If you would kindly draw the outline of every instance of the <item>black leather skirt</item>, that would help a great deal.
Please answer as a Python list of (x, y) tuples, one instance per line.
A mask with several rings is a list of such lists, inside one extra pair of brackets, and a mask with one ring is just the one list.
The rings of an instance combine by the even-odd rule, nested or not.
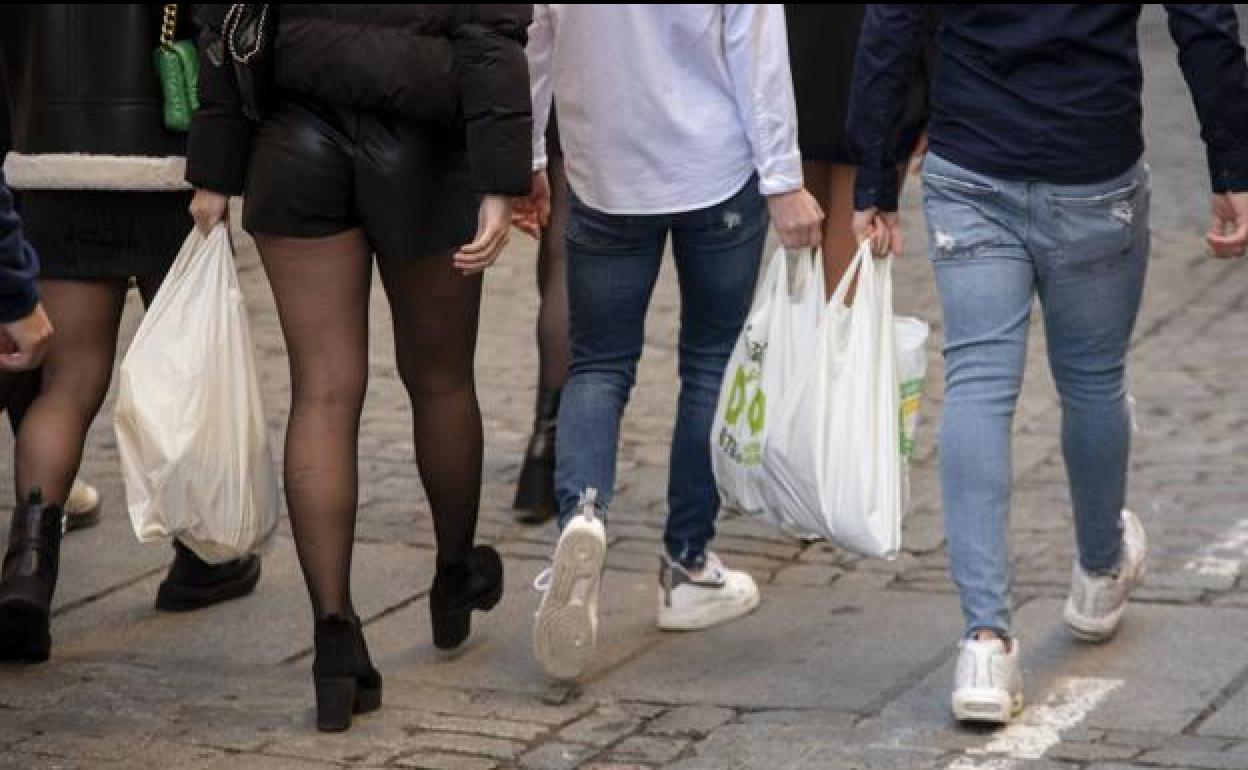
[(361, 227), (379, 259), (406, 260), (445, 255), (471, 240), (475, 233), (480, 197), (471, 186), (463, 130), (413, 122), (394, 116), (291, 97), (281, 102), (259, 128), (251, 151), (244, 204), (244, 228), (256, 235), (303, 238), (325, 237)]

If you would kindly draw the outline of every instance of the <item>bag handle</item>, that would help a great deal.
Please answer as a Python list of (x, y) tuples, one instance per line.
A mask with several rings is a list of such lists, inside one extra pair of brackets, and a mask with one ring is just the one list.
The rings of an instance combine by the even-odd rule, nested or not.
[(160, 44), (164, 47), (168, 47), (172, 45), (175, 39), (178, 10), (178, 4), (165, 4), (163, 7), (163, 19), (160, 37)]
[(238, 49), (237, 29), (249, 4), (232, 4), (227, 11), (223, 23), (223, 33), (230, 55), (235, 62), (242, 64), (248, 64), (262, 50), (269, 11), (269, 4), (257, 4), (258, 12), (257, 30), (251, 50), (240, 53)]

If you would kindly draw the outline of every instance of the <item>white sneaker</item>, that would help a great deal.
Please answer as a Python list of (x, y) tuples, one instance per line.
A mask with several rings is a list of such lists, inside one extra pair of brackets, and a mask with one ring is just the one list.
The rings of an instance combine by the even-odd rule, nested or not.
[(1000, 639), (982, 640), (967, 639), (962, 641), (956, 668), (952, 705), (955, 718), (961, 721), (1007, 724), (1023, 707), (1022, 677), (1018, 642), (1016, 638), (1008, 645)]
[(1124, 613), (1130, 591), (1143, 580), (1146, 572), (1147, 536), (1137, 516), (1125, 509), (1122, 513), (1124, 532), (1122, 562), (1116, 574), (1101, 576), (1088, 575), (1076, 560), (1073, 569), (1071, 592), (1063, 612), (1064, 621), (1074, 636), (1082, 640), (1093, 642), (1105, 641), (1114, 635)]
[(717, 555), (708, 552), (706, 564), (695, 574), (664, 556), (661, 563), (659, 595), (658, 627), (663, 630), (687, 631), (704, 629), (749, 614), (759, 605), (760, 595), (754, 580), (748, 573), (726, 569)]
[(92, 526), (99, 522), (100, 496), (98, 490), (94, 487), (76, 478), (64, 505), (64, 531), (68, 532)]
[(587, 489), (577, 515), (566, 525), (557, 544), (552, 566), (539, 575), (534, 587), (545, 593), (536, 615), (533, 638), (536, 659), (547, 675), (555, 679), (570, 680), (579, 676), (589, 664), (595, 649), (598, 623), (598, 595), (606, 554), (605, 528), (596, 511), (597, 490)]

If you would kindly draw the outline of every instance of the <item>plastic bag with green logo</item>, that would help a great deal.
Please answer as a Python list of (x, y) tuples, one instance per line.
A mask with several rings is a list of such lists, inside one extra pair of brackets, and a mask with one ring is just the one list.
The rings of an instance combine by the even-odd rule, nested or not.
[(821, 259), (809, 250), (786, 252), (781, 249), (771, 258), (758, 285), (747, 320), (726, 369), (712, 429), (712, 462), (724, 507), (766, 517), (783, 526), (782, 519), (771, 517), (766, 495), (767, 478), (762, 466), (770, 424), (786, 392), (794, 389), (816, 344), (816, 334), (823, 309), (824, 279)]

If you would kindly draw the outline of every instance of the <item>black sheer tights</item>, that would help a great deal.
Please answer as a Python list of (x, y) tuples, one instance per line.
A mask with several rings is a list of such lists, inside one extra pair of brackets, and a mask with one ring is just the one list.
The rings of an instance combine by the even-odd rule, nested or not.
[[(296, 545), (316, 617), (354, 614), (350, 593), (350, 573), (358, 491), (357, 456), (360, 415), (366, 391), (368, 363), (368, 307), (373, 262), (368, 241), (358, 229), (337, 235), (313, 239), (258, 237), (258, 243), (276, 301), (290, 359), (292, 401), (285, 447), (285, 488)], [(473, 373), (481, 279), (464, 277), (453, 270), (449, 255), (426, 256), (396, 255), (378, 262), (383, 284), (390, 301), (399, 374), (411, 401), (417, 464), (433, 514), (440, 568), (463, 564), (472, 546), (478, 513), (482, 457), (482, 429)]]

